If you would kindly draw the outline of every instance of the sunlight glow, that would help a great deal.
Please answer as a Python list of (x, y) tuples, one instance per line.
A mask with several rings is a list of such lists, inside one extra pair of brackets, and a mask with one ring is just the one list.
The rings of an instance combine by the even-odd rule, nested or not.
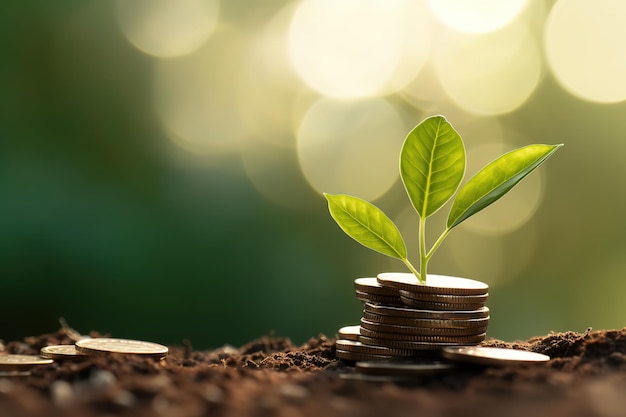
[(399, 177), (398, 164), (398, 155), (407, 132), (396, 110), (384, 99), (367, 99), (348, 102), (322, 98), (312, 106), (304, 118), (298, 133), (298, 155), (302, 172), (312, 187), (319, 192), (340, 193), (350, 194), (371, 201), (385, 193)]
[(159, 61), (155, 64), (154, 77), (154, 97), (156, 109), (164, 129), (173, 141), (183, 148), (199, 153), (228, 153), (238, 151), (245, 132), (240, 121), (240, 104), (236, 92), (240, 85), (239, 81), (245, 49), (243, 37), (234, 30), (223, 29), (214, 34), (213, 39), (194, 54), (179, 58)]
[(311, 192), (307, 183), (300, 170), (295, 149), (289, 148), (269, 146), (261, 143), (247, 145), (241, 155), (245, 172), (254, 188), (263, 196), (270, 201), (280, 206), (289, 208), (302, 210), (316, 206), (319, 202), (319, 194)]
[(493, 31), (501, 28), (511, 22), (519, 15), (526, 5), (529, 0), (429, 0), (429, 4), (435, 15), (444, 23), (452, 28), (461, 32), (472, 33), (484, 33)]
[(565, 89), (577, 96), (587, 100), (606, 103), (612, 103), (626, 100), (626, 24), (626, 2), (618, 0), (600, 0), (592, 2), (581, 0), (559, 0), (551, 11), (545, 30), (545, 45), (548, 62), (555, 76)]
[[(241, 120), (246, 132), (247, 141), (262, 142), (275, 147), (283, 147), (295, 149), (295, 139), (293, 133), (293, 120), (300, 108), (305, 106), (304, 112), (319, 96), (303, 86), (290, 64), (287, 45), (285, 39), (296, 4), (292, 2), (282, 9), (254, 36), (245, 56), (238, 90)], [(308, 102), (300, 104), (300, 100), (308, 100)]]
[(299, 75), (307, 85), (321, 94), (336, 98), (353, 98), (388, 94), (401, 88), (413, 79), (425, 62), (430, 49), (430, 15), (422, 0), (343, 0), (339, 2), (332, 0), (309, 0), (300, 3), (291, 23), (288, 42), (292, 62)]
[(537, 87), (542, 75), (542, 65), (541, 54), (536, 41), (524, 24), (513, 24), (502, 30), (484, 35), (465, 35), (449, 32), (433, 55), (435, 69), (446, 92), (457, 105), (472, 113), (486, 115), (497, 115), (510, 112), (520, 107), (530, 96)]
[(185, 55), (194, 51), (204, 44), (211, 35), (216, 27), (219, 13), (219, 4), (217, 0), (117, 0), (117, 16), (122, 31), (130, 43), (143, 52), (157, 57), (166, 58)]

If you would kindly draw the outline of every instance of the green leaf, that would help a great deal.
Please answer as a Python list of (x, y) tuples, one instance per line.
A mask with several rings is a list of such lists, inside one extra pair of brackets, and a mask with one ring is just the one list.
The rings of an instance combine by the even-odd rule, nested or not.
[(505, 154), (488, 164), (466, 183), (459, 191), (454, 201), (448, 217), (447, 224), (448, 230), (454, 227), (499, 199), (563, 145), (545, 145), (535, 144), (520, 148)]
[(379, 209), (370, 203), (358, 198), (346, 195), (330, 195), (325, 193), (324, 195), (328, 201), (330, 214), (344, 232), (362, 245), (391, 257), (402, 260), (406, 260), (406, 249), (405, 244), (396, 225)]
[(463, 142), (460, 136), (443, 116), (434, 116), (424, 120), (409, 133), (402, 148), (400, 159), (400, 173), (407, 193), (420, 218), (426, 218), (433, 214), (443, 206), (454, 194), (461, 182), (465, 172), (465, 151)]

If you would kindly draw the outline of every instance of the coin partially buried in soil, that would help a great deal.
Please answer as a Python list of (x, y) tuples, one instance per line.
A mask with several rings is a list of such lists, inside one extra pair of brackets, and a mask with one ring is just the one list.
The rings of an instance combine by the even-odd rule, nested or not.
[(75, 343), (76, 349), (79, 352), (90, 355), (98, 355), (115, 353), (120, 354), (138, 355), (142, 356), (155, 358), (159, 359), (165, 357), (168, 353), (169, 349), (165, 346), (156, 343), (126, 339), (106, 338), (93, 338), (91, 339), (84, 339), (80, 340)]
[(414, 376), (433, 375), (447, 373), (457, 368), (454, 364), (437, 361), (421, 362), (395, 361), (397, 362), (369, 362), (365, 361), (356, 363), (356, 370), (362, 373), (374, 375)]
[(470, 346), (462, 347), (448, 347), (443, 349), (443, 356), (448, 359), (460, 362), (477, 364), (491, 366), (496, 366), (517, 365), (546, 362), (550, 360), (549, 356), (539, 353), (516, 349)]
[(358, 342), (347, 340), (336, 340), (336, 349), (341, 351), (359, 353), (382, 356), (413, 356), (415, 351), (407, 349), (397, 349), (374, 345), (369, 345)]
[(52, 359), (44, 358), (40, 356), (28, 355), (6, 354), (8, 355), (0, 355), (0, 371), (27, 371), (37, 366), (48, 365), (54, 362)]

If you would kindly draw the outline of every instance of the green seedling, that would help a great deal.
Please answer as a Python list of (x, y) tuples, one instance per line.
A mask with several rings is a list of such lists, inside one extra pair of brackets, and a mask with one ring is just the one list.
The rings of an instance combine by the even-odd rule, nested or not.
[[(422, 284), (426, 283), (428, 262), (453, 228), (499, 199), (555, 152), (563, 144), (553, 145), (533, 144), (508, 152), (488, 164), (459, 188), (465, 173), (466, 158), (463, 140), (448, 121), (442, 116), (434, 116), (424, 120), (409, 133), (402, 147), (400, 158), (400, 175), (409, 198), (419, 217), (419, 252), (420, 258), (419, 271), (409, 262), (405, 243), (396, 225), (380, 209), (368, 202), (353, 196), (323, 194), (328, 201), (330, 214), (344, 232), (361, 244), (373, 250), (402, 261)], [(445, 229), (428, 250), (426, 243), (426, 220), (455, 196), (449, 212)]]

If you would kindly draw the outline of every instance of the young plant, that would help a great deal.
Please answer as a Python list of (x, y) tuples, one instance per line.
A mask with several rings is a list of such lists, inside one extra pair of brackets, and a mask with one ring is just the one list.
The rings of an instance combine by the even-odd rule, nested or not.
[[(361, 244), (373, 250), (402, 261), (422, 284), (426, 283), (428, 262), (454, 227), (499, 199), (555, 152), (563, 144), (553, 145), (533, 144), (506, 153), (485, 166), (459, 189), (465, 173), (466, 158), (464, 144), (460, 136), (443, 116), (434, 116), (424, 120), (409, 133), (402, 147), (400, 158), (400, 174), (408, 196), (419, 217), (419, 252), (420, 258), (419, 271), (409, 262), (404, 241), (397, 227), (380, 209), (368, 202), (352, 196), (323, 194), (328, 201), (330, 214), (344, 232)], [(456, 194), (448, 216), (446, 228), (428, 250), (426, 242), (426, 220), (450, 200)]]

